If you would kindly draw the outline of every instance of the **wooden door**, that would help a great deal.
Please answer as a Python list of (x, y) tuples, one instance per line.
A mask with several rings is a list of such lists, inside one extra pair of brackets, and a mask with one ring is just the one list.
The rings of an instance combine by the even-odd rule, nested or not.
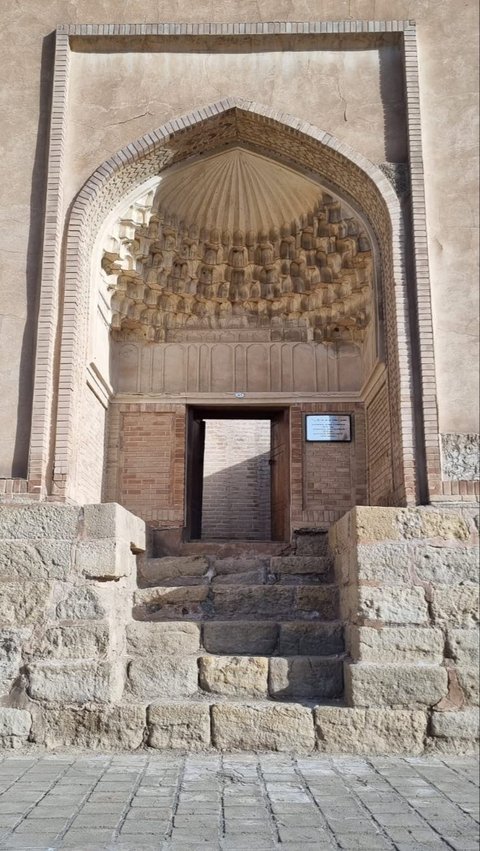
[(193, 409), (189, 409), (187, 427), (187, 450), (186, 455), (187, 459), (186, 492), (186, 522), (188, 539), (201, 539), (202, 515), (203, 475), (205, 436), (205, 422), (198, 412)]
[(289, 410), (285, 409), (273, 415), (271, 422), (271, 530), (272, 540), (289, 540), (290, 534), (290, 457), (289, 446), (290, 442), (289, 427)]

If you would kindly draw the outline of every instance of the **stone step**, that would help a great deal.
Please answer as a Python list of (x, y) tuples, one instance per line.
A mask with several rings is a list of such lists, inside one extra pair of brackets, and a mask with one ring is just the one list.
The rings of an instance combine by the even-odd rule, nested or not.
[(273, 699), (289, 699), (304, 698), (317, 700), (340, 698), (343, 692), (343, 659), (308, 656), (280, 657), (254, 656), (220, 656), (204, 655), (198, 659), (199, 675), (199, 688), (205, 693), (238, 698), (243, 696), (266, 697)]
[(344, 630), (342, 622), (300, 621), (274, 622), (270, 621), (216, 621), (207, 621), (202, 624), (201, 642), (206, 651), (213, 654), (254, 655), (317, 655), (326, 656), (344, 653)]
[(139, 560), (138, 571), (138, 579), (140, 587), (192, 585), (210, 584), (215, 585), (306, 584), (316, 584), (332, 581), (332, 566), (329, 557), (309, 556), (263, 557), (249, 558), (231, 558), (223, 559), (201, 556), (167, 556), (159, 558), (144, 558)]
[(312, 620), (330, 621), (338, 619), (338, 600), (339, 594), (337, 586), (332, 584), (314, 585), (268, 585), (262, 585), (209, 587), (208, 585), (176, 586), (162, 586), (136, 590), (134, 597), (133, 617), (137, 620), (177, 620), (184, 617), (197, 620), (219, 618), (223, 620)]
[(329, 552), (328, 543), (328, 532), (320, 530), (297, 530), (295, 537), (295, 551), (296, 555), (307, 556), (327, 556)]
[(201, 697), (211, 695), (234, 699), (255, 698), (276, 700), (293, 699), (324, 700), (341, 698), (343, 692), (343, 668), (344, 656), (306, 656), (218, 655), (158, 654), (153, 645), (135, 651), (130, 644), (127, 659), (127, 674), (125, 693), (132, 700), (150, 701), (161, 698)]
[(149, 652), (156, 657), (176, 655), (191, 656), (206, 652), (214, 655), (281, 656), (337, 656), (344, 653), (344, 624), (338, 621), (323, 622), (319, 621), (289, 621), (285, 622), (259, 621), (194, 621), (183, 619), (159, 621), (132, 621), (127, 628), (127, 652), (129, 656), (138, 656)]
[(163, 530), (152, 530), (152, 539), (153, 555), (158, 556), (175, 555), (179, 556), (194, 555), (205, 555), (215, 557), (229, 558), (233, 557), (252, 558), (259, 556), (266, 556), (286, 554), (292, 551), (291, 545), (287, 542), (242, 540), (225, 540), (221, 539), (211, 540), (204, 539), (192, 541), (182, 541), (183, 529), (165, 529)]
[(139, 584), (146, 586), (161, 584), (166, 581), (173, 581), (177, 584), (200, 584), (204, 581), (208, 582), (210, 567), (208, 560), (203, 556), (170, 556), (158, 558), (143, 558), (138, 560), (138, 574)]
[(327, 556), (314, 556), (310, 555), (306, 556), (290, 555), (291, 556), (272, 557), (270, 561), (269, 572), (270, 576), (276, 580), (287, 584), (302, 583), (306, 583), (331, 582), (333, 573), (332, 566), (332, 560)]

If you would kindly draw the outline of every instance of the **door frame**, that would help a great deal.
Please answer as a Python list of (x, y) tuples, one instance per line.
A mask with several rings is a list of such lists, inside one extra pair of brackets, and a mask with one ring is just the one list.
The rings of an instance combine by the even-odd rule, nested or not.
[[(187, 404), (186, 413), (185, 483), (185, 540), (190, 541), (201, 540), (201, 504), (203, 492), (203, 486), (198, 494), (198, 473), (195, 481), (195, 470), (202, 470), (201, 480), (203, 485), (203, 453), (200, 464), (198, 458), (194, 459), (192, 446), (194, 422), (200, 420), (216, 419), (255, 420), (267, 419), (272, 423), (276, 417), (283, 417), (288, 431), (287, 448), (288, 453), (287, 462), (288, 475), (284, 483), (286, 494), (286, 507), (283, 525), (284, 531), (284, 537), (276, 539), (271, 535), (269, 540), (284, 540), (288, 542), (290, 538), (291, 490), (291, 427), (290, 404), (280, 405), (278, 403), (270, 406), (251, 404), (241, 407), (229, 404)], [(198, 512), (192, 511), (192, 499), (200, 500), (200, 520), (195, 519)], [(271, 463), (271, 479), (278, 471), (275, 465)], [(271, 494), (273, 489), (271, 481)], [(202, 454), (204, 449), (203, 443)]]

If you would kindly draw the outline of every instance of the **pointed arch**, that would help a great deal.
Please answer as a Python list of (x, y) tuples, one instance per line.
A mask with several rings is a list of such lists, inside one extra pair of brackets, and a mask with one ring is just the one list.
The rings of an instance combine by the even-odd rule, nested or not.
[[(359, 213), (367, 223), (378, 247), (381, 289), (386, 317), (386, 338), (390, 407), (395, 465), (392, 500), (399, 504), (415, 500), (415, 472), (414, 427), (409, 331), (403, 249), (403, 228), (400, 202), (391, 184), (379, 168), (330, 134), (293, 116), (252, 101), (230, 97), (177, 118), (127, 145), (99, 166), (79, 192), (71, 209), (65, 238), (64, 300), (58, 388), (58, 412), (55, 431), (54, 492), (57, 497), (73, 500), (76, 421), (78, 414), (77, 401), (85, 380), (85, 357), (88, 309), (90, 256), (97, 232), (108, 213), (133, 189), (167, 168), (209, 151), (240, 142), (303, 173), (322, 181)], [(44, 399), (40, 408), (35, 413), (43, 441), (49, 443), (47, 407), (53, 401)], [(30, 464), (45, 454), (45, 444), (40, 448), (38, 442), (31, 447)], [(45, 428), (41, 429), (42, 414)]]

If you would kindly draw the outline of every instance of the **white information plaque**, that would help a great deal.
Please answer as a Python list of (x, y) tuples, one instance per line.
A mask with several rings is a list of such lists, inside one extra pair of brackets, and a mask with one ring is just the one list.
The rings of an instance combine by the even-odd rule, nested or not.
[(311, 442), (351, 442), (351, 415), (322, 414), (320, 415), (306, 415), (305, 420), (305, 431), (306, 441)]

